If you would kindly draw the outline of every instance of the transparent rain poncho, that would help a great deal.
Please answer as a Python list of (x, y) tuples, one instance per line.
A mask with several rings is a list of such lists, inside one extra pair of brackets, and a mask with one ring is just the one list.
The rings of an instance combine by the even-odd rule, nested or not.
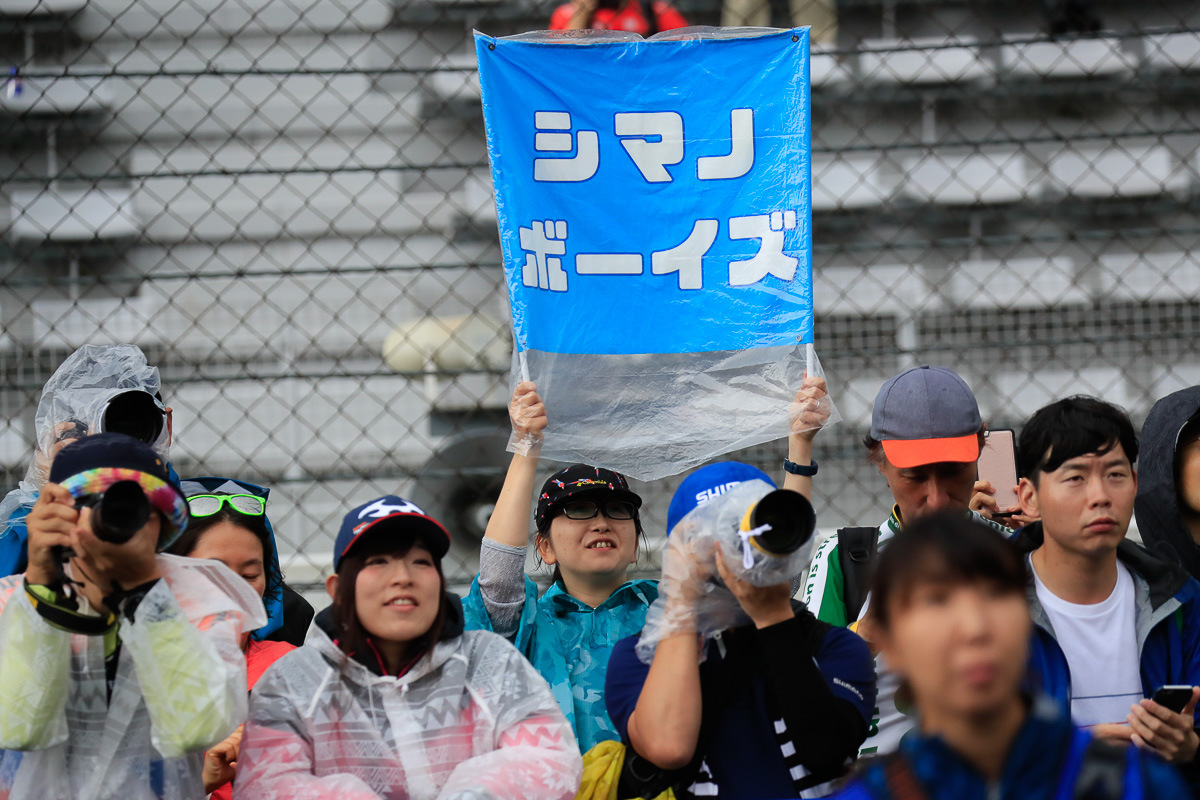
[(501, 636), (483, 631), (469, 631), (442, 641), (401, 677), (377, 675), (342, 652), (316, 623), (305, 645), (276, 662), (255, 687), (240, 754), (233, 797), (260, 800), (377, 800), (484, 800), (510, 798), (533, 800), (571, 800), (581, 784), (582, 763), (574, 736), (547, 685), (523, 656)]
[[(0, 501), (0, 523), (6, 522), (19, 506), (32, 504), (47, 478), (56, 443), (61, 438), (100, 432), (108, 404), (118, 395), (131, 391), (141, 391), (152, 397), (161, 389), (159, 370), (148, 364), (142, 351), (134, 344), (83, 345), (64, 361), (45, 384), (35, 415), (35, 451), (25, 476), (17, 488)], [(169, 432), (165, 423), (157, 440), (151, 444), (164, 460), (168, 459)], [(154, 403), (162, 409), (160, 399)]]
[(789, 583), (808, 566), (814, 542), (812, 535), (800, 548), (785, 556), (772, 555), (749, 544), (752, 534), (739, 533), (739, 527), (748, 509), (776, 489), (763, 480), (749, 480), (691, 510), (672, 530), (665, 549), (658, 598), (649, 610), (645, 626), (636, 648), (639, 659), (647, 664), (651, 662), (658, 642), (674, 635), (695, 631), (707, 640), (716, 633), (751, 623), (750, 618), (718, 576), (716, 558), (720, 557), (735, 577), (756, 586), (771, 586)]
[(130, 620), (122, 613), (119, 631), (121, 649), (110, 698), (106, 694), (105, 637), (73, 634), (51, 626), (38, 614), (22, 586), (22, 575), (0, 579), (0, 749), (0, 795), (11, 800), (152, 800), (198, 800), (204, 796), (201, 772), (204, 751), (230, 734), (247, 715), (245, 659), (240, 646), (241, 635), (266, 623), (261, 601), (245, 581), (221, 563), (160, 554), (157, 561), (163, 578), (146, 594)]

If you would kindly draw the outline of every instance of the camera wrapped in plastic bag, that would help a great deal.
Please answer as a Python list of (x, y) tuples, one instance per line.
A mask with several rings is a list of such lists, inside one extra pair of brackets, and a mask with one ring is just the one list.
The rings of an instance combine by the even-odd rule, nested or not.
[(639, 659), (649, 664), (659, 641), (674, 635), (695, 631), (706, 640), (721, 631), (747, 624), (752, 621), (718, 575), (716, 557), (724, 558), (729, 571), (738, 579), (760, 587), (789, 583), (809, 565), (816, 518), (811, 505), (803, 495), (789, 490), (780, 490), (761, 480), (747, 480), (700, 505), (683, 517), (671, 532), (664, 553), (659, 596), (651, 608), (636, 649)]

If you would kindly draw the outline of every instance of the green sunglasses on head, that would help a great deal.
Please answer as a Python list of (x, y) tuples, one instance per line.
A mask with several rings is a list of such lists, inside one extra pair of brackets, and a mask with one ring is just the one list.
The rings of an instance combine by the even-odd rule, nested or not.
[(247, 494), (202, 494), (188, 497), (187, 501), (191, 517), (205, 517), (215, 515), (226, 502), (232, 509), (240, 513), (253, 516), (262, 516), (265, 512), (265, 500), (255, 495)]

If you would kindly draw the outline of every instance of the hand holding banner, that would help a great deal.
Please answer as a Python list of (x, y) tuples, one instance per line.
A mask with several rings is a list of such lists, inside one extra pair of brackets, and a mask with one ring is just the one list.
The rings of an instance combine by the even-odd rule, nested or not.
[[(550, 413), (542, 456), (603, 465), (646, 480), (672, 474), (732, 450), (788, 435), (788, 406), (802, 380), (813, 335), (807, 29), (768, 32), (738, 28), (699, 38), (695, 31), (673, 31), (647, 41), (599, 36), (496, 39), (476, 34), (483, 102), (514, 329), (513, 385), (523, 378), (535, 381)], [(820, 374), (814, 356), (809, 371)]]

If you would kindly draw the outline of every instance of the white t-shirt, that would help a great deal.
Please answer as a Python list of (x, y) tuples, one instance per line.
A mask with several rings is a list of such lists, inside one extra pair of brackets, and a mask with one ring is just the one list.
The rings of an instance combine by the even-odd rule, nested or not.
[(1143, 698), (1136, 638), (1134, 581), (1127, 568), (1117, 561), (1117, 582), (1109, 597), (1096, 604), (1074, 604), (1059, 598), (1043, 584), (1030, 560), (1038, 599), (1049, 617), (1058, 643), (1066, 657), (1070, 671), (1072, 719), (1076, 725), (1087, 726), (1099, 723), (1124, 723), (1132, 705)]

